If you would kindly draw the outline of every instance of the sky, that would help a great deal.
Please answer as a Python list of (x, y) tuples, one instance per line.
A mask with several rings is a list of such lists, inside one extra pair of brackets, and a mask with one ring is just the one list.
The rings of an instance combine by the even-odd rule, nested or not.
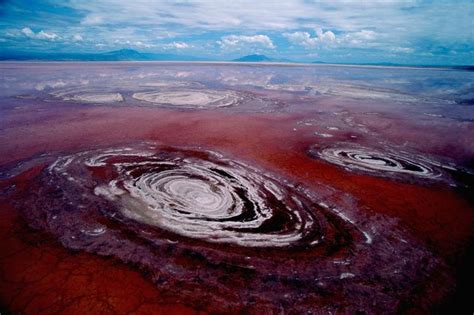
[(164, 1), (138, 0), (115, 1), (111, 0), (16, 1), (0, 0), (0, 47), (5, 52), (103, 52), (121, 49), (134, 49), (142, 52), (165, 53), (199, 57), (214, 60), (229, 60), (250, 54), (263, 54), (270, 57), (305, 62), (317, 61), (341, 63), (385, 63), (452, 65), (474, 65), (474, 0), (448, 0), (430, 1), (408, 0), (352, 0), (320, 0), (282, 0), (278, 1), (258, 0), (216, 0)]

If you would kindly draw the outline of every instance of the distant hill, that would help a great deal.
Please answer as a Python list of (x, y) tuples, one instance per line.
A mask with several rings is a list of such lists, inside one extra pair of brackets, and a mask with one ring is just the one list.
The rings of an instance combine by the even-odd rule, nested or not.
[(264, 55), (256, 54), (251, 54), (253, 55), (248, 55), (241, 57), (237, 59), (232, 60), (232, 61), (237, 62), (291, 62), (290, 60), (284, 59), (277, 59), (268, 57)]
[(264, 55), (254, 54), (250, 55), (247, 55), (234, 60), (232, 61), (239, 62), (270, 62), (272, 59)]
[(178, 55), (174, 54), (142, 53), (132, 49), (121, 49), (121, 50), (99, 53), (48, 53), (6, 52), (0, 52), (0, 60), (10, 60), (33, 61), (37, 60), (46, 61), (206, 61), (206, 59), (192, 56)]

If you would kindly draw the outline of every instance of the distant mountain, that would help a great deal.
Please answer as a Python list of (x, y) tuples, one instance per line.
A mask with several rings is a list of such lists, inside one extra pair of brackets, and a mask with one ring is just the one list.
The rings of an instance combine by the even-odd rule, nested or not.
[(232, 60), (232, 61), (237, 62), (291, 62), (290, 60), (284, 59), (277, 59), (268, 57), (264, 55), (256, 54), (251, 54), (253, 55), (248, 55), (241, 57), (237, 59)]
[(272, 59), (264, 55), (254, 54), (250, 55), (247, 55), (234, 60), (232, 61), (239, 62), (270, 62)]
[(150, 59), (150, 58), (149, 54), (141, 53), (135, 50), (131, 49), (122, 49), (120, 50), (112, 51), (99, 54), (91, 56), (91, 57), (100, 59), (109, 60), (146, 60)]
[(43, 53), (11, 52), (0, 52), (0, 60), (11, 60), (32, 61), (36, 60), (47, 61), (206, 61), (206, 59), (192, 56), (170, 54), (148, 53), (142, 53), (132, 49), (121, 49), (121, 50), (99, 53)]

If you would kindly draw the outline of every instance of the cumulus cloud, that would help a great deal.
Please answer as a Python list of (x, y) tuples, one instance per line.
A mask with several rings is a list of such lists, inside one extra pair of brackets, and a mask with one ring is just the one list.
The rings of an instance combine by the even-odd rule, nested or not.
[(60, 37), (56, 34), (54, 33), (50, 33), (44, 32), (42, 29), (40, 32), (36, 33), (32, 31), (29, 27), (26, 27), (21, 30), (22, 34), (29, 38), (35, 39), (46, 40), (50, 40), (52, 41), (57, 39)]
[(316, 31), (316, 33), (317, 37), (320, 42), (331, 42), (335, 40), (336, 38), (333, 32), (329, 31), (323, 32), (324, 31), (320, 28), (319, 27)]
[(324, 31), (320, 28), (315, 30), (315, 36), (311, 36), (311, 34), (307, 32), (303, 32), (283, 33), (282, 35), (291, 43), (309, 48), (318, 47), (326, 45), (334, 48), (341, 47), (356, 47), (360, 48), (365, 47), (374, 47), (378, 34), (371, 30), (364, 30), (342, 33), (337, 36), (331, 31)]
[(192, 46), (184, 42), (174, 42), (164, 45), (165, 48), (174, 49), (186, 49), (191, 47)]
[(311, 38), (311, 35), (307, 32), (295, 32), (291, 33), (283, 33), (283, 36), (288, 39), (291, 43), (306, 46), (315, 46), (317, 42), (317, 38)]
[(335, 34), (331, 31), (324, 32), (320, 27), (316, 31), (316, 36), (312, 37), (310, 33), (306, 32), (283, 33), (283, 36), (288, 39), (291, 43), (308, 47), (314, 47), (321, 44), (325, 44), (335, 42), (336, 38)]
[(237, 48), (248, 45), (255, 46), (259, 46), (265, 48), (271, 49), (275, 49), (277, 47), (273, 43), (271, 39), (266, 35), (256, 35), (252, 36), (240, 35), (228, 35), (230, 36), (225, 36), (221, 38), (221, 40), (216, 42), (224, 49), (230, 49)]

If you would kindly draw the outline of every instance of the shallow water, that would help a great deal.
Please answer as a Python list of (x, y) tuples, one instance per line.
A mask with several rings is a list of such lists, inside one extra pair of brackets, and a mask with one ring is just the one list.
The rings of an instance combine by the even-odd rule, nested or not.
[(0, 284), (1, 308), (11, 312), (135, 312), (225, 313), (234, 312), (265, 313), (342, 312), (393, 313), (409, 311), (425, 312), (465, 306), (467, 291), (462, 279), (466, 277), (474, 223), (472, 198), (474, 145), (473, 72), (448, 69), (423, 69), (360, 67), (167, 63), (1, 63), (0, 132), (1, 278)]

